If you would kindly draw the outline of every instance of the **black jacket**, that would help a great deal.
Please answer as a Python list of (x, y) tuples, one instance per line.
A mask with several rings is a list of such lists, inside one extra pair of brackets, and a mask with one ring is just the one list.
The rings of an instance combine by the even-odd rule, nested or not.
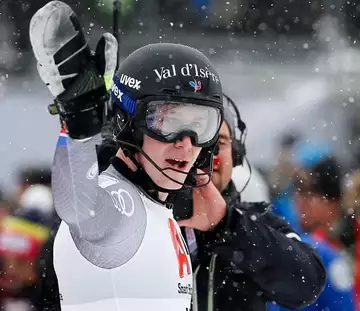
[[(206, 311), (224, 310), (229, 311), (262, 311), (266, 309), (266, 302), (275, 301), (282, 306), (292, 309), (298, 309), (314, 302), (324, 287), (326, 276), (326, 272), (321, 260), (315, 250), (298, 240), (298, 236), (288, 224), (272, 212), (270, 204), (262, 203), (242, 203), (234, 184), (230, 184), (223, 194), (227, 204), (227, 215), (213, 231), (209, 232), (195, 231), (197, 250), (192, 253), (193, 267), (195, 275), (195, 294), (193, 310)], [(191, 195), (178, 194), (174, 203), (174, 209), (187, 207), (183, 205), (192, 204)]]

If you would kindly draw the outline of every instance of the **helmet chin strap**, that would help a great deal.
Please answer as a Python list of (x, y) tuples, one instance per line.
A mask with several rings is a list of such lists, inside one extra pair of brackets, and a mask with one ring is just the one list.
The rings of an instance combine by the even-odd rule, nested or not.
[(124, 150), (121, 148), (117, 151), (116, 156), (119, 157), (133, 172), (137, 171), (140, 165), (137, 161), (135, 157), (132, 157), (128, 149), (124, 149)]
[[(114, 140), (122, 150), (125, 157), (132, 161), (136, 169), (134, 170), (144, 173), (148, 178), (152, 188), (160, 192), (169, 193), (179, 192), (187, 190), (187, 189), (203, 187), (210, 183), (213, 170), (213, 160), (209, 161), (210, 165), (208, 172), (198, 173), (196, 171), (197, 167), (195, 165), (187, 172), (171, 168), (167, 168), (163, 169), (156, 164), (147, 153), (142, 150), (140, 142), (136, 137), (136, 129), (132, 128), (132, 119), (124, 116), (118, 115), (113, 120), (112, 127), (119, 130), (113, 132), (113, 138)], [(181, 186), (179, 189), (170, 189), (164, 188), (156, 184), (150, 177), (135, 157), (136, 152), (140, 153), (163, 175), (175, 183)], [(170, 176), (164, 171), (169, 170), (186, 175), (187, 176), (183, 184)], [(195, 177), (207, 175), (209, 179), (204, 183), (198, 184)], [(123, 139), (127, 137), (132, 136), (132, 138), (135, 143), (131, 143)]]

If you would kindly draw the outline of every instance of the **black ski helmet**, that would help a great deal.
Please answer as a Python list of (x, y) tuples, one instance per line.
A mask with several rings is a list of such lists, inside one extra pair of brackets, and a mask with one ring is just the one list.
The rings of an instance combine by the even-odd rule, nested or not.
[[(148, 45), (138, 49), (131, 54), (122, 62), (113, 78), (113, 83), (111, 89), (111, 100), (114, 113), (114, 129), (116, 140), (122, 148), (130, 149), (131, 153), (140, 152), (171, 180), (172, 178), (163, 172), (141, 149), (143, 135), (146, 134), (154, 137), (155, 134), (147, 129), (144, 119), (149, 103), (172, 102), (203, 106), (207, 109), (213, 109), (219, 112), (219, 118), (215, 121), (216, 130), (208, 141), (202, 141), (195, 135), (191, 136), (193, 132), (185, 131), (172, 138), (179, 139), (184, 136), (190, 136), (194, 145), (198, 145), (203, 149), (194, 168), (201, 168), (210, 167), (210, 175), (212, 171), (212, 162), (213, 150), (218, 139), (218, 134), (223, 118), (223, 103), (221, 83), (217, 72), (207, 57), (194, 48), (178, 44), (164, 43), (157, 43)], [(161, 136), (155, 136), (156, 139), (163, 140)], [(134, 146), (136, 150), (131, 150)]]
[[(222, 90), (220, 80), (217, 72), (207, 57), (197, 50), (193, 48), (178, 44), (162, 43), (148, 45), (138, 49), (131, 54), (121, 63), (115, 76), (122, 84), (126, 93), (136, 100), (146, 96), (151, 96), (164, 94), (177, 95), (186, 98), (195, 98), (211, 102), (222, 107)], [(191, 81), (201, 82), (201, 89), (196, 92)]]

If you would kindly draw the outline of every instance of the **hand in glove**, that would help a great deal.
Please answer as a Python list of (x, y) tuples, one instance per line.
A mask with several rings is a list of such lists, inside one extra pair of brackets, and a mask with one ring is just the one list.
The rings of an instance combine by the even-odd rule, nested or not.
[(115, 38), (109, 33), (103, 34), (98, 42), (95, 53), (91, 52), (87, 41), (82, 31), (77, 17), (71, 8), (61, 1), (51, 1), (35, 13), (30, 22), (30, 40), (37, 63), (38, 72), (42, 80), (55, 98), (55, 104), (49, 106), (50, 114), (59, 114), (61, 122), (66, 122), (70, 137), (77, 138), (84, 138), (92, 136), (100, 132), (103, 121), (103, 110), (108, 97), (108, 91), (117, 63), (117, 52), (118, 44)]

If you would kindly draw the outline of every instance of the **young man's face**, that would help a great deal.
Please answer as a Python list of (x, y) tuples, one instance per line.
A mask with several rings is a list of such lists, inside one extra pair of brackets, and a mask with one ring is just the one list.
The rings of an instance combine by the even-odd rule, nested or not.
[(212, 181), (219, 191), (222, 192), (228, 185), (231, 179), (233, 166), (232, 155), (232, 141), (230, 131), (228, 125), (224, 121), (220, 129), (219, 136), (219, 152), (218, 156), (219, 160), (214, 165)]
[(304, 230), (311, 231), (317, 227), (321, 226), (322, 227), (327, 215), (330, 211), (330, 209), (325, 199), (324, 199), (319, 195), (311, 194), (307, 194), (296, 192), (295, 197), (295, 203), (301, 218), (301, 224)]
[[(214, 108), (190, 104), (166, 102), (168, 103), (159, 103), (153, 102), (151, 106), (148, 106), (148, 113), (145, 120), (149, 130), (170, 140), (178, 133), (185, 131), (196, 132), (199, 144), (212, 140), (216, 134), (220, 120), (220, 111)], [(188, 173), (194, 164), (200, 153), (201, 147), (194, 146), (190, 138), (186, 136), (173, 143), (165, 143), (144, 135), (142, 150), (162, 169), (164, 173), (178, 182), (175, 182), (165, 176), (140, 153), (137, 154), (138, 160), (152, 180), (160, 187), (173, 190), (180, 189), (186, 178)], [(175, 170), (181, 171), (181, 173), (174, 171)]]
[(303, 169), (297, 169), (297, 177), (295, 183), (295, 194), (294, 199), (295, 205), (300, 215), (302, 228), (307, 231), (311, 231), (319, 227), (326, 228), (332, 225), (332, 219), (336, 216), (337, 210), (336, 202), (327, 199), (321, 195), (312, 191), (311, 183), (312, 175), (309, 170)]
[[(152, 180), (160, 187), (173, 190), (181, 188), (187, 176), (186, 173), (188, 173), (199, 155), (201, 148), (199, 147), (193, 146), (190, 138), (186, 137), (174, 143), (166, 143), (158, 141), (148, 136), (144, 135), (143, 145), (142, 150), (162, 169), (168, 168), (172, 168), (172, 169), (164, 170), (165, 175), (166, 174), (178, 182), (178, 183), (175, 182), (166, 177), (141, 154), (139, 154), (138, 160)], [(174, 169), (181, 171), (181, 173), (171, 170)]]

